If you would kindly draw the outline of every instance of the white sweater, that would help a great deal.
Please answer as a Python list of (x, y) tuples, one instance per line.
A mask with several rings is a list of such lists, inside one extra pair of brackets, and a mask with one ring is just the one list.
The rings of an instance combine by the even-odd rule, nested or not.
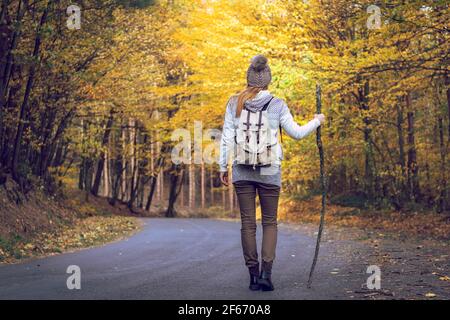
[[(307, 136), (320, 126), (320, 120), (314, 119), (302, 126), (298, 125), (294, 120), (292, 115), (286, 103), (281, 99), (274, 97), (271, 102), (267, 110), (271, 129), (278, 130), (279, 126), (291, 137), (298, 140)], [(227, 172), (229, 152), (234, 148), (236, 129), (240, 119), (235, 117), (237, 104), (237, 96), (232, 96), (228, 102), (226, 110), (220, 146), (219, 166), (221, 172)], [(274, 170), (273, 173), (268, 175), (270, 177), (260, 177), (268, 174), (261, 174), (261, 170), (254, 170), (247, 166), (233, 165), (233, 182), (241, 180), (250, 180), (281, 185), (281, 173), (278, 166), (278, 170)], [(246, 102), (246, 106), (254, 110), (262, 107), (273, 97), (267, 89), (259, 92), (255, 98)], [(281, 144), (277, 151), (279, 162), (283, 159)]]

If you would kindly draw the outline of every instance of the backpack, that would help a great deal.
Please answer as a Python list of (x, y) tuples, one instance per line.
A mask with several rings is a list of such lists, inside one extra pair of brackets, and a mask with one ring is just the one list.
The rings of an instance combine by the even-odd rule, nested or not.
[(277, 154), (276, 149), (278, 144), (277, 131), (270, 128), (270, 124), (267, 114), (267, 109), (273, 98), (273, 96), (260, 110), (256, 111), (249, 110), (244, 106), (240, 116), (238, 125), (235, 136), (235, 143), (236, 147), (235, 158), (237, 164), (253, 166), (253, 168), (257, 167), (270, 166), (276, 161)]

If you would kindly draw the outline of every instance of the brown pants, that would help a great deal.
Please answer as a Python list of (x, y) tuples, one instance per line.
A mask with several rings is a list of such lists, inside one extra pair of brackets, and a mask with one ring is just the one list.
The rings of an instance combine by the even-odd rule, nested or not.
[(258, 192), (261, 207), (262, 217), (263, 234), (261, 255), (262, 257), (262, 269), (268, 272), (271, 272), (273, 261), (275, 257), (275, 252), (277, 240), (277, 215), (278, 203), (280, 191), (280, 187), (274, 185), (249, 181), (236, 181), (234, 185), (240, 208), (242, 226), (241, 231), (241, 238), (245, 263), (248, 268), (252, 271), (259, 265), (258, 260), (258, 256), (256, 240), (256, 207), (255, 203), (256, 197), (256, 192)]

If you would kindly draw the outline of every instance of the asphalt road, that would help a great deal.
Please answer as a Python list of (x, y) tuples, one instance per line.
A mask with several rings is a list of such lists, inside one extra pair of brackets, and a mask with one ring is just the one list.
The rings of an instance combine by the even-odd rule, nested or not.
[[(31, 260), (20, 264), (0, 266), (0, 299), (229, 299), (351, 299), (351, 293), (364, 285), (368, 276), (366, 272), (367, 265), (358, 262), (358, 248), (362, 245), (356, 242), (332, 243), (325, 242), (322, 246), (312, 289), (305, 288), (316, 238), (288, 225), (280, 225), (276, 261), (273, 268), (273, 280), (276, 290), (272, 292), (253, 292), (248, 289), (248, 272), (244, 265), (241, 251), (239, 222), (204, 219), (149, 219), (143, 219), (144, 224), (141, 231), (128, 239), (97, 247), (40, 259)], [(66, 283), (67, 279), (70, 275), (65, 272), (69, 265), (78, 265), (81, 270), (81, 289), (68, 290)], [(258, 236), (260, 241), (261, 227), (258, 225)]]

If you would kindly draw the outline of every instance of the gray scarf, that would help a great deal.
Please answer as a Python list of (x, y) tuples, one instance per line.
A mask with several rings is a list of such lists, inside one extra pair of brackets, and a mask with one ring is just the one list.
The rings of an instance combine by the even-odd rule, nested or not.
[(255, 112), (260, 110), (273, 96), (270, 93), (266, 92), (261, 93), (263, 94), (258, 94), (255, 98), (251, 100), (247, 100), (245, 103), (245, 107), (251, 111)]

